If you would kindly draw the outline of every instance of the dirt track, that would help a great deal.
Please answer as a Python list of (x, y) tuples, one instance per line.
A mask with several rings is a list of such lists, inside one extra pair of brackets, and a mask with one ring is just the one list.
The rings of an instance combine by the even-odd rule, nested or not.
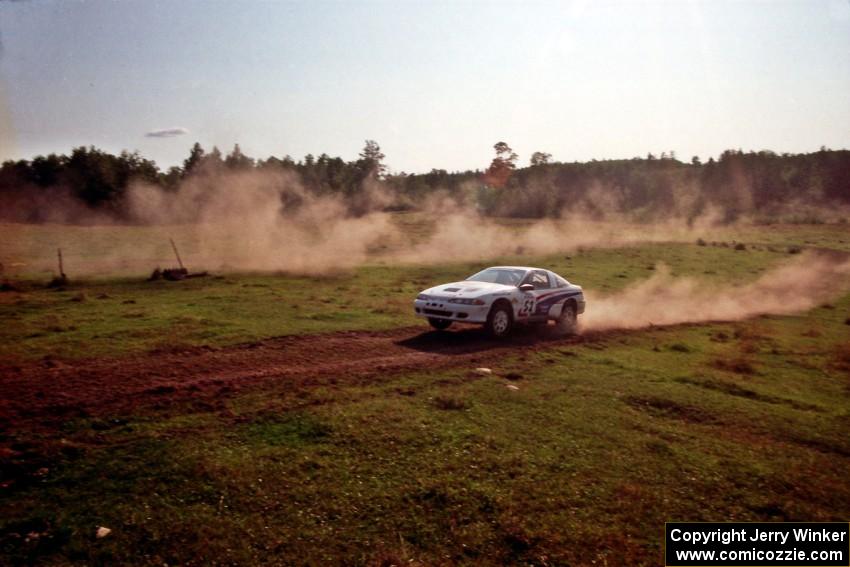
[(495, 358), (507, 353), (539, 348), (557, 341), (565, 344), (583, 341), (591, 337), (558, 338), (547, 330), (523, 329), (507, 341), (492, 340), (477, 328), (438, 333), (419, 326), (378, 332), (356, 331), (317, 335), (285, 337), (219, 349), (201, 347), (177, 352), (140, 354), (112, 360), (94, 359), (66, 362), (46, 360), (0, 370), (0, 428), (30, 424), (48, 425), (76, 416), (99, 416), (127, 414), (141, 407), (182, 399), (202, 400), (216, 398), (272, 381), (285, 381), (295, 387), (317, 382), (353, 379), (402, 371), (468, 365), (487, 365)]

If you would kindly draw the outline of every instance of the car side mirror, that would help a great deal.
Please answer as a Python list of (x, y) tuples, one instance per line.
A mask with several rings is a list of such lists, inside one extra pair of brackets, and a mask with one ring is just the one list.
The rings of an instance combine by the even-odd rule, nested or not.
[(535, 288), (534, 284), (528, 283), (526, 283), (519, 286), (519, 290), (525, 292), (529, 291), (533, 291)]

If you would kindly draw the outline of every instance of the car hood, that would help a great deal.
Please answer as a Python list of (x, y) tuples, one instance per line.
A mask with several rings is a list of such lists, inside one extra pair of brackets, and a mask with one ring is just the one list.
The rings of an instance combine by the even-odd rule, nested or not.
[(461, 281), (437, 286), (424, 290), (422, 293), (430, 296), (444, 298), (462, 297), (473, 298), (493, 293), (503, 293), (512, 291), (518, 289), (514, 286), (493, 283), (470, 281)]

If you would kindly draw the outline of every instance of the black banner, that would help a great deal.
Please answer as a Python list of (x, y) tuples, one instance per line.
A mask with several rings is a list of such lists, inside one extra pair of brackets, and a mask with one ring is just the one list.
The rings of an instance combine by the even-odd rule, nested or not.
[(665, 564), (670, 567), (731, 566), (850, 566), (850, 524), (841, 522), (729, 523), (716, 522), (708, 523), (680, 522), (668, 522), (665, 531)]

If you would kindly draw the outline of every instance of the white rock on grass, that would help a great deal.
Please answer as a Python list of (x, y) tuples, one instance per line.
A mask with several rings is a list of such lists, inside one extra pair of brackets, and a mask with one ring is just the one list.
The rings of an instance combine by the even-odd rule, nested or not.
[(518, 391), (520, 388), (517, 386), (513, 384), (506, 384), (506, 388), (513, 391)]
[(112, 530), (106, 527), (101, 526), (97, 528), (96, 533), (96, 538), (100, 539), (101, 538), (108, 536), (111, 532)]
[(492, 370), (489, 368), (480, 367), (475, 369), (476, 372), (480, 374), (487, 375), (488, 375), (492, 374)]

